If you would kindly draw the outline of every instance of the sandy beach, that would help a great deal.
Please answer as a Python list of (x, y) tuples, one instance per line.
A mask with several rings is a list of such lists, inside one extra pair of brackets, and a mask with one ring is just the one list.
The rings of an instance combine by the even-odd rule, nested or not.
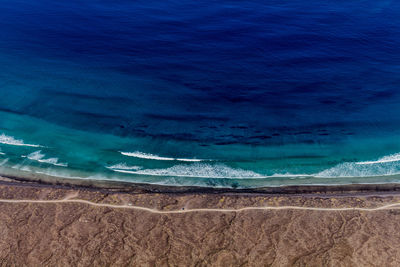
[(3, 178), (0, 184), (0, 227), (2, 237), (0, 241), (0, 257), (3, 265), (12, 262), (17, 265), (36, 266), (139, 266), (334, 266), (394, 266), (400, 264), (400, 235), (399, 231), (400, 195), (394, 186), (374, 189), (365, 185), (363, 190), (355, 186), (337, 190), (326, 188), (324, 193), (320, 188), (292, 188), (292, 193), (272, 192), (240, 192), (220, 189), (216, 192), (191, 189), (187, 192), (172, 192), (167, 188), (152, 186), (143, 187), (133, 185), (129, 188), (96, 187), (85, 185), (48, 184)]

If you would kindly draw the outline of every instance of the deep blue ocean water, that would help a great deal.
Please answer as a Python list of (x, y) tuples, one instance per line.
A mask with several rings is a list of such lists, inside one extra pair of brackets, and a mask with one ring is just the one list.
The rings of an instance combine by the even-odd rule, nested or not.
[(225, 1), (184, 1), (62, 0), (56, 1), (0, 0), (0, 175), (71, 177), (87, 179), (106, 179), (159, 184), (239, 187), (273, 186), (291, 184), (335, 184), (400, 182), (400, 3), (396, 1)]

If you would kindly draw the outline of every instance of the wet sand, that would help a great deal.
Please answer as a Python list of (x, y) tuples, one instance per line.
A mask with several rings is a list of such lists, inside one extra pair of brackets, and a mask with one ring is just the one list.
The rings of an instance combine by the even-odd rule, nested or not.
[(0, 182), (0, 261), (2, 265), (55, 266), (206, 266), (328, 266), (395, 266), (400, 265), (400, 196), (397, 185), (380, 185), (337, 187), (303, 187), (249, 191), (193, 188), (186, 189), (141, 185), (124, 186), (120, 184), (106, 185), (72, 184), (18, 181), (14, 179), (3, 178)]

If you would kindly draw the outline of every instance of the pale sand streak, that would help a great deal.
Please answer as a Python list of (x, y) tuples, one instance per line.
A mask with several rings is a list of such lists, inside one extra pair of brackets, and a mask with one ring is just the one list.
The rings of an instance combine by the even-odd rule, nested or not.
[(269, 206), (261, 207), (247, 207), (236, 209), (229, 209), (205, 208), (191, 209), (179, 210), (165, 211), (149, 208), (137, 206), (125, 205), (108, 204), (102, 203), (97, 203), (85, 200), (75, 199), (51, 200), (26, 200), (4, 199), (0, 199), (0, 203), (27, 203), (25, 204), (34, 203), (50, 204), (61, 203), (78, 203), (85, 204), (98, 207), (105, 207), (119, 209), (129, 209), (145, 211), (152, 213), (161, 214), (189, 213), (192, 212), (239, 212), (253, 210), (300, 210), (323, 211), (374, 211), (392, 209), (400, 209), (400, 203), (394, 203), (374, 208), (362, 208), (358, 207), (348, 208), (327, 208), (311, 207), (289, 206), (273, 207)]

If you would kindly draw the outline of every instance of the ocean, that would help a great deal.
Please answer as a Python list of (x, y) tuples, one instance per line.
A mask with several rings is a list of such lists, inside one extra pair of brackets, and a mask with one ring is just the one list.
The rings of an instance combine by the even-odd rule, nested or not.
[(299, 1), (237, 1), (219, 0), (190, 1), (62, 0), (1, 0), (0, 19), (0, 175), (31, 177), (70, 178), (119, 181), (167, 185), (248, 188), (271, 186), (314, 184), (388, 183), (400, 181), (400, 3), (396, 1)]

